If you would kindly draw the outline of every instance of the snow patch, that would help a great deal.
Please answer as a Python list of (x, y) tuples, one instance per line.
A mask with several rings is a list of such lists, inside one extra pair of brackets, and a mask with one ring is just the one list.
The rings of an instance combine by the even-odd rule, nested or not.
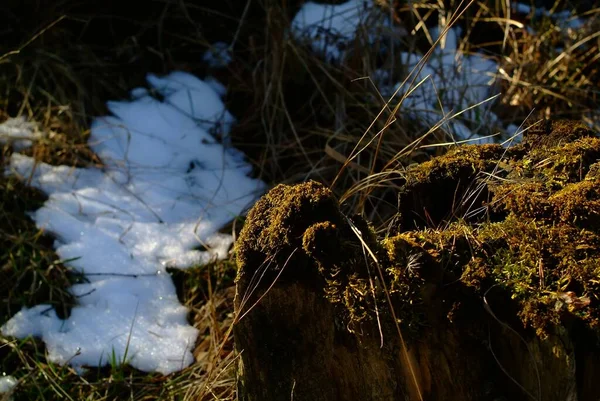
[[(435, 125), (445, 117), (449, 117), (468, 108), (472, 108), (442, 125), (458, 141), (470, 141), (475, 138), (478, 143), (493, 142), (492, 138), (478, 136), (480, 128), (487, 128), (499, 122), (497, 116), (490, 111), (490, 103), (472, 107), (491, 97), (498, 67), (496, 62), (479, 54), (466, 55), (459, 49), (460, 35), (459, 29), (453, 28), (448, 30), (416, 78), (415, 83), (426, 80), (403, 101), (402, 110), (411, 117), (419, 120), (430, 126)], [(381, 41), (383, 33), (392, 34), (391, 39), (403, 35), (389, 18), (381, 13), (372, 0), (350, 0), (342, 4), (336, 5), (308, 2), (303, 5), (292, 21), (291, 32), (297, 39), (308, 42), (313, 52), (332, 62), (340, 62), (344, 57), (352, 41), (356, 40), (359, 29), (363, 29), (370, 44), (378, 41), (382, 52), (388, 52), (387, 41)], [(390, 85), (391, 72), (384, 69), (375, 70), (372, 78), (384, 97), (391, 97), (401, 84)], [(399, 57), (400, 64), (409, 72), (422, 61), (423, 56), (416, 53), (400, 52)], [(441, 35), (441, 28), (432, 28), (430, 33), (434, 41)]]
[(226, 68), (231, 62), (233, 58), (230, 46), (226, 43), (222, 42), (216, 42), (204, 53), (203, 57), (203, 61), (207, 63), (209, 67), (217, 69)]
[[(456, 141), (477, 140), (469, 142), (483, 143), (494, 142), (492, 137), (478, 137), (478, 127), (487, 129), (499, 121), (498, 117), (489, 110), (491, 103), (478, 104), (493, 96), (494, 83), (498, 68), (497, 63), (479, 54), (464, 54), (459, 47), (460, 29), (450, 28), (427, 60), (423, 60), (423, 56), (415, 53), (401, 52), (400, 57), (401, 64), (406, 68), (407, 73), (414, 70), (416, 74), (414, 82), (415, 86), (421, 82), (403, 101), (401, 109), (409, 116), (424, 122), (429, 126), (433, 126), (445, 117), (449, 117), (460, 112), (460, 116), (452, 118), (443, 125)], [(400, 87), (400, 83), (390, 87), (380, 82), (380, 89), (384, 96), (390, 96)], [(437, 40), (442, 32), (440, 28), (431, 28), (430, 33), (433, 40)], [(405, 90), (401, 90), (397, 95), (399, 99)], [(464, 123), (468, 121), (473, 130)]]
[(219, 234), (218, 230), (250, 205), (265, 188), (265, 184), (246, 175), (252, 170), (239, 151), (224, 146), (213, 135), (226, 137), (234, 120), (211, 85), (187, 73), (175, 72), (165, 77), (148, 75), (148, 83), (163, 97), (160, 101), (141, 89), (134, 89), (132, 101), (109, 102), (110, 116), (98, 118), (93, 122), (88, 145), (104, 161), (104, 168), (75, 168), (37, 163), (32, 158), (16, 153), (12, 155), (8, 173), (32, 178), (31, 184), (49, 195), (47, 202), (31, 215), (38, 226), (55, 235), (56, 252), (69, 268), (84, 274), (86, 282), (73, 285), (69, 290), (79, 302), (67, 320), (60, 320), (50, 305), (24, 308), (0, 328), (2, 335), (22, 338), (30, 335), (41, 337), (46, 344), (51, 361), (76, 367), (106, 365), (114, 355), (118, 362), (126, 362), (143, 371), (154, 371), (166, 374), (182, 369), (193, 362), (192, 351), (198, 332), (187, 323), (187, 309), (179, 303), (173, 283), (166, 271), (167, 267), (183, 268), (226, 257), (232, 242), (231, 235)]
[(0, 377), (0, 395), (11, 393), (16, 386), (18, 382), (13, 376), (7, 375), (9, 376), (4, 376)]
[(0, 124), (0, 144), (5, 144), (7, 143), (12, 144), (14, 150), (19, 151), (31, 146), (34, 141), (41, 138), (41, 133), (36, 128), (35, 124), (26, 120), (23, 116), (11, 118)]
[(311, 1), (305, 2), (292, 21), (291, 28), (292, 33), (297, 39), (309, 43), (312, 51), (322, 56), (329, 61), (338, 61), (342, 59), (351, 41), (355, 39), (359, 27), (365, 23), (373, 10), (372, 0), (351, 0), (345, 3), (337, 5), (316, 3)]

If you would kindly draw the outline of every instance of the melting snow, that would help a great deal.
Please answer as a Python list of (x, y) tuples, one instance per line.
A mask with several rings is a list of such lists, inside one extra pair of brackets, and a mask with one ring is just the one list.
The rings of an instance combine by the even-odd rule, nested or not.
[(16, 388), (17, 382), (17, 381), (14, 377), (9, 375), (10, 376), (4, 376), (0, 377), (0, 395), (8, 393), (12, 391), (15, 386)]
[[(139, 88), (132, 91), (133, 101), (109, 102), (108, 106), (113, 115), (95, 119), (88, 144), (104, 162), (104, 168), (75, 168), (35, 163), (34, 159), (16, 153), (12, 155), (9, 173), (27, 177), (33, 172), (32, 185), (49, 194), (48, 202), (31, 214), (38, 226), (56, 235), (56, 252), (69, 268), (85, 274), (86, 282), (73, 285), (70, 289), (79, 302), (67, 320), (60, 320), (51, 306), (43, 305), (23, 309), (0, 328), (2, 335), (22, 338), (31, 335), (41, 337), (46, 344), (50, 361), (77, 367), (105, 365), (112, 356), (144, 371), (155, 371), (167, 374), (186, 367), (193, 362), (192, 351), (198, 332), (186, 322), (187, 309), (179, 303), (173, 283), (165, 269), (169, 266), (183, 268), (226, 256), (233, 239), (230, 235), (218, 234), (218, 230), (252, 203), (264, 188), (264, 184), (247, 176), (251, 169), (238, 151), (223, 146), (209, 132), (226, 137), (234, 120), (213, 88), (216, 83), (208, 84), (186, 73), (175, 72), (165, 77), (148, 75), (148, 83), (163, 96), (162, 102), (150, 96), (147, 90)], [(197, 250), (202, 243), (209, 251)]]
[(586, 21), (578, 17), (574, 16), (572, 10), (565, 10), (558, 12), (552, 12), (543, 7), (539, 7), (534, 9), (529, 5), (521, 3), (513, 3), (512, 7), (517, 13), (524, 14), (531, 14), (533, 10), (533, 14), (536, 18), (547, 17), (553, 19), (562, 29), (579, 29), (583, 27)]
[(14, 150), (19, 151), (32, 145), (32, 141), (41, 138), (41, 133), (36, 130), (36, 124), (29, 122), (22, 116), (20, 117), (12, 118), (0, 124), (0, 144), (11, 143)]
[(314, 52), (323, 56), (328, 60), (333, 61), (341, 60), (349, 43), (355, 38), (358, 28), (365, 23), (373, 7), (371, 0), (351, 0), (345, 3), (337, 5), (321, 4), (309, 1), (304, 4), (294, 18), (291, 26), (292, 34), (297, 38), (308, 42)]
[(225, 68), (231, 63), (232, 59), (231, 48), (227, 43), (221, 42), (216, 42), (204, 53), (203, 57), (203, 61), (206, 62), (209, 67), (214, 68)]
[[(440, 46), (436, 47), (428, 62), (418, 75), (415, 84), (428, 77), (403, 103), (403, 109), (410, 116), (418, 119), (431, 126), (440, 121), (444, 115), (458, 113), (493, 96), (493, 86), (498, 67), (495, 62), (478, 54), (468, 55), (462, 53), (459, 48), (459, 29), (449, 29)], [(306, 2), (293, 19), (291, 31), (294, 36), (309, 43), (313, 51), (330, 61), (338, 61), (342, 59), (350, 42), (356, 39), (358, 30), (362, 25), (367, 30), (370, 41), (381, 40), (381, 35), (376, 35), (376, 30), (382, 31), (382, 27), (389, 29), (393, 25), (386, 16), (384, 19), (372, 0), (351, 0), (339, 5), (318, 4), (313, 2)], [(468, 120), (473, 128), (487, 127), (498, 123), (498, 117), (489, 111), (489, 104), (484, 104), (463, 113), (460, 118), (455, 118), (445, 124), (457, 141), (470, 139), (477, 136), (463, 123)], [(401, 84), (392, 85), (386, 84), (390, 76), (387, 70), (375, 70), (373, 78), (384, 96), (391, 96)], [(423, 57), (415, 53), (401, 52), (399, 56), (401, 62), (410, 72)], [(440, 36), (440, 29), (430, 29), (431, 35), (435, 41)], [(479, 138), (477, 142), (491, 142), (491, 138)]]
[[(450, 28), (445, 36), (442, 46), (438, 45), (415, 78), (414, 85), (423, 81), (403, 102), (402, 107), (411, 117), (419, 119), (431, 127), (441, 120), (444, 115), (450, 116), (457, 113), (462, 112), (460, 118), (453, 118), (447, 124), (456, 141), (466, 140), (475, 137), (474, 133), (462, 121), (469, 121), (472, 126), (484, 127), (488, 129), (491, 124), (498, 123), (498, 117), (489, 110), (490, 103), (471, 108), (473, 106), (493, 96), (495, 77), (498, 70), (497, 63), (478, 54), (466, 55), (458, 48), (460, 32), (458, 28)], [(422, 62), (423, 56), (413, 53), (401, 52), (400, 58), (407, 71), (418, 70), (418, 65)], [(399, 82), (393, 87), (382, 87), (382, 92), (388, 96), (400, 86)], [(434, 28), (429, 30), (433, 40), (437, 40), (440, 34), (440, 28)], [(477, 140), (479, 143), (492, 141), (490, 137)]]

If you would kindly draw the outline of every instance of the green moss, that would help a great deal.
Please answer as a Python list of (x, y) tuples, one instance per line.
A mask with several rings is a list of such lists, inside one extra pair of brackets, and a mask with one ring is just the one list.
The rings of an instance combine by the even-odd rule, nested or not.
[[(266, 261), (273, 262), (281, 268), (285, 264), (286, 260), (295, 249), (302, 248), (302, 236), (309, 227), (315, 224), (326, 222), (339, 225), (343, 220), (338, 204), (330, 190), (318, 183), (313, 181), (297, 186), (278, 185), (258, 201), (248, 215), (247, 220), (236, 244), (236, 251), (238, 267), (242, 274), (254, 274), (255, 269), (262, 265)], [(294, 267), (298, 266), (297, 262)]]
[(600, 229), (600, 180), (597, 179), (593, 181), (584, 181), (567, 185), (564, 189), (552, 195), (549, 200), (553, 207), (554, 216), (562, 223), (575, 225), (579, 227), (588, 228), (594, 230)]
[(323, 263), (335, 263), (339, 258), (338, 252), (341, 246), (341, 242), (338, 229), (336, 225), (329, 221), (317, 223), (309, 227), (303, 234), (302, 241), (303, 250), (312, 258)]
[(592, 181), (593, 180), (600, 179), (600, 162), (593, 163), (595, 164), (590, 165), (588, 172), (586, 175), (585, 179), (588, 180)]
[[(238, 271), (237, 280), (245, 287), (259, 274), (268, 285), (275, 276), (280, 280), (301, 281), (321, 289), (329, 300), (340, 307), (340, 313), (350, 329), (357, 326), (373, 312), (373, 295), (370, 289), (369, 276), (376, 273), (373, 261), (365, 258), (366, 246), (378, 253), (379, 246), (371, 229), (365, 221), (357, 216), (348, 219), (340, 212), (338, 204), (330, 190), (318, 183), (312, 181), (294, 186), (278, 185), (257, 202), (249, 214), (236, 245)], [(351, 228), (350, 223), (361, 233), (361, 240)]]
[[(440, 298), (447, 306), (448, 315), (456, 315), (457, 309), (466, 304), (465, 297), (476, 296), (481, 300), (490, 288), (497, 289), (514, 310), (524, 327), (532, 328), (539, 336), (545, 336), (551, 326), (575, 317), (594, 330), (598, 329), (600, 304), (597, 295), (600, 289), (600, 182), (595, 172), (600, 155), (600, 139), (590, 136), (590, 131), (580, 124), (572, 122), (547, 124), (548, 132), (535, 131), (519, 146), (502, 154), (496, 148), (482, 146), (478, 152), (468, 147), (414, 168), (415, 172), (407, 182), (404, 199), (413, 198), (412, 204), (431, 204), (431, 197), (435, 198), (445, 212), (445, 226), (404, 232), (384, 242), (391, 260), (406, 265), (406, 256), (418, 252), (426, 252), (428, 259), (426, 272), (431, 275), (423, 282), (434, 282), (442, 289), (444, 283), (455, 282), (429, 298)], [(428, 187), (431, 182), (450, 181), (454, 187), (453, 199), (460, 198), (469, 191), (460, 188), (457, 177), (471, 179), (486, 196), (487, 213), (474, 220), (467, 220), (457, 213), (449, 213), (448, 197), (439, 196), (439, 191)], [(396, 269), (392, 277), (392, 287), (400, 289), (401, 295), (417, 305), (424, 297), (414, 286), (422, 286), (408, 269)], [(430, 272), (437, 269), (442, 273), (432, 276)], [(489, 159), (474, 160), (478, 155)], [(489, 178), (478, 180), (482, 173)]]
[[(464, 215), (467, 208), (465, 204), (461, 204), (461, 198), (470, 191), (477, 190), (477, 182), (484, 177), (481, 172), (493, 173), (506, 151), (501, 145), (470, 145), (457, 147), (449, 151), (446, 155), (435, 158), (427, 162), (409, 167), (405, 174), (403, 190), (399, 194), (400, 214), (400, 225), (402, 230), (411, 230), (417, 228), (435, 227), (455, 217)], [(488, 195), (484, 192), (476, 192), (475, 198), (470, 200), (469, 204), (477, 204)]]
[(525, 217), (566, 223), (589, 228), (598, 227), (600, 212), (599, 194), (600, 182), (594, 175), (596, 162), (600, 157), (600, 139), (592, 137), (585, 137), (557, 147), (548, 148), (544, 147), (532, 149), (524, 158), (511, 161), (512, 168), (503, 181), (491, 184), (490, 188), (494, 195), (493, 210), (503, 211)]
[[(389, 267), (391, 292), (403, 300), (404, 305), (430, 307), (434, 298), (446, 305), (443, 313), (454, 316), (466, 305), (480, 305), (484, 294), (493, 287), (501, 291), (506, 302), (512, 302), (518, 316), (525, 327), (531, 327), (541, 336), (545, 335), (552, 324), (556, 324), (567, 315), (575, 316), (594, 329), (598, 329), (599, 310), (596, 295), (600, 290), (600, 237), (591, 231), (583, 230), (569, 224), (546, 224), (533, 219), (525, 219), (511, 214), (503, 222), (485, 223), (473, 226), (460, 222), (453, 223), (447, 230), (428, 230), (406, 233), (387, 239), (384, 243), (393, 264)], [(566, 293), (585, 304), (590, 298), (590, 304), (577, 306), (565, 302)], [(461, 314), (467, 319), (475, 319), (473, 307), (469, 307)], [(424, 311), (413, 311), (404, 318), (422, 316)], [(401, 313), (407, 309), (399, 306)], [(436, 285), (432, 293), (432, 288), (431, 283)]]
[(531, 148), (548, 148), (560, 146), (567, 144), (581, 138), (592, 137), (596, 134), (582, 121), (574, 120), (541, 120), (530, 125), (523, 140), (523, 144)]
[(542, 182), (550, 189), (560, 188), (568, 183), (577, 182), (581, 181), (586, 175), (591, 165), (600, 159), (600, 139), (596, 137), (583, 137), (556, 147), (543, 147), (531, 148), (526, 158), (517, 162), (517, 165), (522, 165), (521, 169), (515, 170), (520, 174), (514, 174), (513, 178), (534, 178)]
[[(329, 190), (313, 182), (292, 187), (279, 185), (256, 204), (238, 242), (238, 279), (270, 260), (280, 267), (294, 251), (294, 278), (317, 283), (327, 299), (339, 307), (340, 319), (352, 330), (357, 330), (361, 324), (377, 317), (384, 320), (390, 316), (388, 296), (397, 318), (415, 332), (444, 315), (452, 324), (488, 317), (491, 299), (503, 306), (495, 314), (545, 337), (554, 327), (574, 319), (600, 334), (600, 195), (600, 180), (595, 173), (600, 157), (600, 140), (579, 124), (551, 122), (525, 138), (522, 144), (510, 149), (495, 145), (457, 147), (446, 155), (406, 169), (404, 186), (399, 195), (400, 232), (379, 242), (362, 218), (345, 219)], [(353, 223), (363, 235), (362, 241), (352, 229)], [(370, 257), (366, 247), (377, 256), (378, 264)]]
[(468, 145), (454, 148), (445, 155), (433, 159), (427, 162), (412, 166), (406, 179), (406, 186), (450, 179), (455, 180), (468, 177), (473, 177), (478, 171), (487, 170), (494, 167), (494, 161), (499, 159), (505, 150), (502, 146), (493, 144), (485, 145)]
[[(486, 247), (490, 232), (495, 237), (499, 231), (506, 245), (502, 247), (489, 247), (488, 258), (480, 260), (480, 267), (486, 270), (489, 277), (517, 302), (520, 317), (524, 325), (534, 328), (538, 334), (543, 335), (551, 324), (556, 324), (566, 312), (573, 312), (556, 305), (567, 291), (572, 291), (579, 297), (587, 297), (594, 294), (599, 290), (598, 286), (600, 255), (597, 250), (600, 240), (596, 234), (585, 230), (581, 230), (568, 224), (548, 224), (531, 219), (525, 219), (512, 215), (504, 221), (479, 228), (477, 234), (477, 239)], [(597, 308), (587, 308), (578, 315), (585, 321), (595, 327), (597, 319)]]

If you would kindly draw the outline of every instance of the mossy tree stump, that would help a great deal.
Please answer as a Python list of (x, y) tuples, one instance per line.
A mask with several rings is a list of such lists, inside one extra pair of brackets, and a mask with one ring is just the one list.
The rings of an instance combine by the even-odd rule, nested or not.
[(330, 190), (314, 182), (293, 186), (278, 185), (261, 199), (250, 212), (236, 246), (238, 262), (235, 337), (236, 348), (240, 352), (238, 394), (242, 401), (303, 400), (600, 400), (600, 307), (598, 297), (600, 282), (600, 140), (577, 122), (545, 123), (543, 129), (533, 130), (522, 144), (506, 149), (498, 145), (462, 146), (428, 162), (409, 168), (400, 195), (397, 234), (380, 240), (361, 217), (343, 215)]

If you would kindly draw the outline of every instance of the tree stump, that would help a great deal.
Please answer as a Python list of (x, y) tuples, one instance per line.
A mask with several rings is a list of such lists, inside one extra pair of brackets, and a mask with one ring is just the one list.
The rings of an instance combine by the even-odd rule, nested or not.
[(547, 123), (517, 146), (506, 149), (499, 145), (477, 145), (457, 147), (444, 155), (408, 169), (399, 198), (399, 211), (395, 235), (380, 239), (360, 216), (345, 216), (330, 190), (314, 181), (294, 186), (278, 185), (252, 208), (236, 246), (238, 269), (235, 308), (234, 338), (239, 353), (238, 396), (243, 401), (292, 400), (296, 401), (389, 400), (600, 400), (599, 300), (600, 278), (600, 140), (576, 122)]

